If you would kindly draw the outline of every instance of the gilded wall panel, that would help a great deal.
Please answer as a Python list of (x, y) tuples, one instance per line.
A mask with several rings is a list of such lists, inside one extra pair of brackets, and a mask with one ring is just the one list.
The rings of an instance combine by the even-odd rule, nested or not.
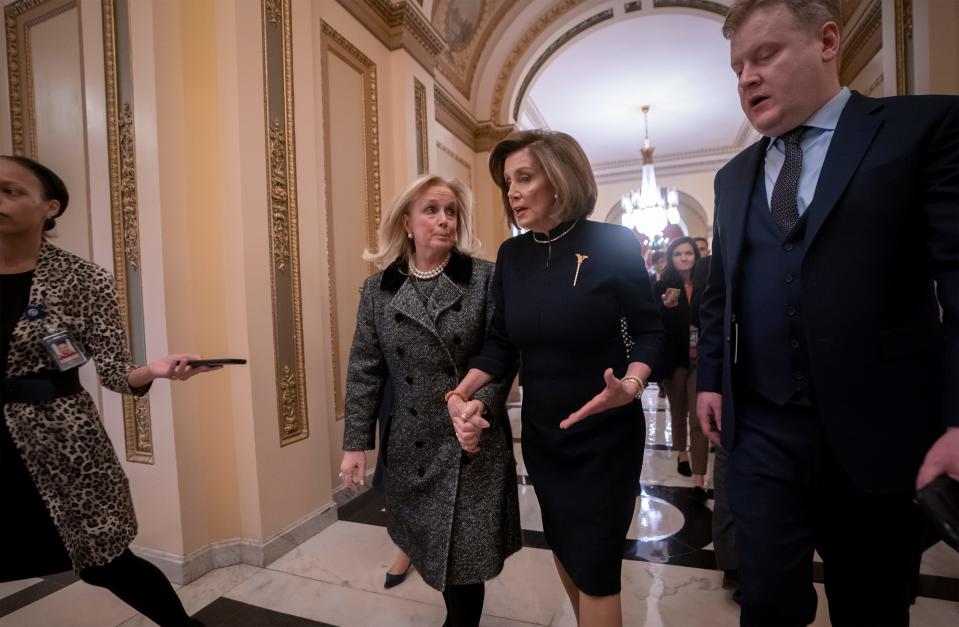
[[(103, 37), (106, 102), (108, 161), (109, 165), (114, 268), (121, 311), (126, 327), (131, 354), (138, 363), (147, 363), (146, 344), (143, 310), (142, 265), (140, 254), (135, 133), (128, 0), (102, 0)], [(154, 460), (150, 407), (148, 397), (124, 396), (122, 400), (126, 456), (127, 461), (152, 464)]]
[(267, 148), (268, 213), (273, 324), (279, 440), (281, 447), (308, 438), (309, 430), (303, 346), (302, 311), (298, 241), (299, 237), (297, 203), (293, 95), (291, 14), (290, 0), (262, 0), (266, 144)]
[(345, 376), (358, 298), (358, 287), (373, 269), (370, 263), (360, 263), (361, 250), (374, 246), (379, 223), (381, 204), (376, 66), (369, 58), (324, 21), (321, 25), (321, 60), (326, 190), (329, 282), (330, 288), (330, 323), (333, 341), (334, 405), (337, 419), (344, 418)]
[(429, 172), (428, 127), (427, 104), (426, 88), (420, 81), (414, 78), (414, 109), (416, 136), (416, 146), (417, 174), (423, 174)]

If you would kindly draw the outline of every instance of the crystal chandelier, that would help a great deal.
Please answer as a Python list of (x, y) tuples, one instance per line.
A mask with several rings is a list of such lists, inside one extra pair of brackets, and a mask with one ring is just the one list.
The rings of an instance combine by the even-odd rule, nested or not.
[(661, 238), (664, 230), (670, 225), (677, 225), (685, 233), (686, 229), (681, 219), (678, 208), (678, 192), (673, 188), (661, 188), (657, 185), (653, 161), (654, 148), (650, 143), (648, 128), (648, 105), (644, 105), (642, 109), (645, 123), (645, 139), (641, 151), (643, 160), (641, 188), (629, 191), (621, 197), (621, 205), (623, 209), (622, 224), (628, 228), (633, 229), (653, 240)]

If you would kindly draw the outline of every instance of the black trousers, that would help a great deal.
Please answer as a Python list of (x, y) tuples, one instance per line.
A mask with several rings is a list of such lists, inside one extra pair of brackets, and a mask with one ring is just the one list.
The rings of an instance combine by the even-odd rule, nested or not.
[(477, 627), (480, 623), (485, 596), (485, 585), (482, 581), (478, 583), (447, 586), (443, 593), (444, 600), (447, 608), (447, 617), (442, 627)]
[(128, 548), (119, 557), (104, 565), (84, 569), (79, 573), (82, 580), (91, 585), (105, 588), (139, 612), (162, 627), (201, 627), (200, 622), (190, 618), (168, 580), (156, 566), (136, 556)]
[(919, 565), (926, 528), (910, 494), (866, 494), (854, 486), (832, 451), (825, 435), (821, 416), (815, 408), (789, 404), (782, 408), (748, 390), (736, 396), (736, 441), (730, 456), (728, 477), (729, 496), (737, 530), (739, 588), (735, 596), (741, 607), (741, 625), (807, 625), (815, 619), (818, 598), (812, 582), (814, 549), (822, 557), (830, 620), (833, 625), (908, 625), (910, 605), (917, 591)]

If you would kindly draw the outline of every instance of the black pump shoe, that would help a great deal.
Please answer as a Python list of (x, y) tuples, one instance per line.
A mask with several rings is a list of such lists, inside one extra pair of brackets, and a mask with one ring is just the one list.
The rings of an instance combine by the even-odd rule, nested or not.
[(403, 573), (399, 574), (394, 574), (387, 572), (385, 579), (384, 588), (388, 589), (394, 587), (398, 585), (404, 581), (410, 569), (410, 566)]
[(692, 475), (691, 469), (690, 465), (688, 461), (678, 461), (677, 466), (677, 472), (681, 475), (685, 477), (691, 477)]

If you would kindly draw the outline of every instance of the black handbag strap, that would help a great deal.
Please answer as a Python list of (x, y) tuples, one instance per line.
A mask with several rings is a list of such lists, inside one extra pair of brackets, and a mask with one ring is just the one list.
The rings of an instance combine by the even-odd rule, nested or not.
[(83, 391), (77, 367), (63, 372), (52, 370), (47, 370), (5, 379), (0, 384), (0, 403), (9, 403), (13, 402), (28, 403), (44, 402), (78, 393)]

